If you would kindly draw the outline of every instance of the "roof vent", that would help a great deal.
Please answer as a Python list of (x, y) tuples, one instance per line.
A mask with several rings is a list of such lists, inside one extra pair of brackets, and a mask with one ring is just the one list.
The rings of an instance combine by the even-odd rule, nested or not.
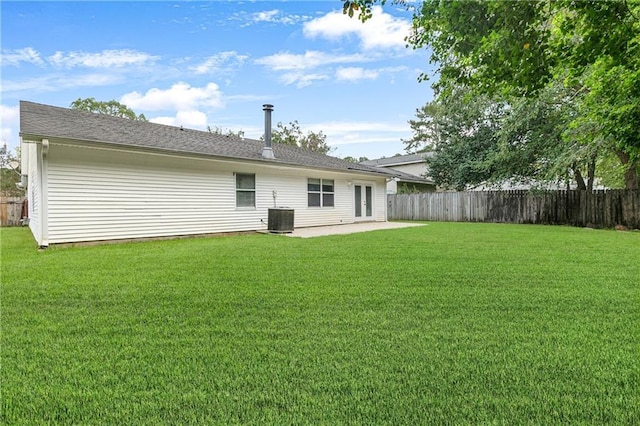
[(262, 157), (266, 159), (275, 159), (275, 158), (271, 144), (272, 142), (272, 133), (271, 131), (272, 127), (271, 118), (271, 114), (273, 110), (273, 105), (269, 104), (263, 104), (263, 110), (265, 113), (265, 126), (264, 143), (264, 147), (262, 153)]

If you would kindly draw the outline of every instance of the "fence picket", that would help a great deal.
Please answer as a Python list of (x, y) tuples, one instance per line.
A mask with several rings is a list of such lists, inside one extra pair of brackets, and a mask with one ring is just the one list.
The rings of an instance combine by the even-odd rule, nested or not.
[(24, 197), (6, 197), (2, 196), (0, 199), (0, 226), (17, 226), (21, 225), (23, 203)]
[(514, 223), (559, 224), (605, 228), (612, 228), (618, 225), (640, 229), (640, 190), (554, 191), (536, 192), (518, 191), (509, 191), (433, 192), (429, 193), (388, 195), (388, 220), (464, 221)]

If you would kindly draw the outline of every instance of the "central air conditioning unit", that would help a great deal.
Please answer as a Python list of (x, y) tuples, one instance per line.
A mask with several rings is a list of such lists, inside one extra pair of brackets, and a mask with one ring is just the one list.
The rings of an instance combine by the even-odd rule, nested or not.
[(268, 231), (272, 233), (289, 233), (293, 232), (294, 228), (294, 209), (289, 208), (285, 207), (275, 207), (268, 209)]

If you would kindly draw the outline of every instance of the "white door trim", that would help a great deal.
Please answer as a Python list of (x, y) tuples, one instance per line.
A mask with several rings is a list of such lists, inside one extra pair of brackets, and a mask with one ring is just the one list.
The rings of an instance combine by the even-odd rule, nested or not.
[[(354, 222), (365, 221), (373, 221), (376, 215), (375, 208), (376, 205), (375, 198), (376, 191), (375, 182), (367, 181), (355, 181), (353, 187), (352, 195), (353, 197), (353, 208)], [(368, 187), (370, 191), (366, 191)]]

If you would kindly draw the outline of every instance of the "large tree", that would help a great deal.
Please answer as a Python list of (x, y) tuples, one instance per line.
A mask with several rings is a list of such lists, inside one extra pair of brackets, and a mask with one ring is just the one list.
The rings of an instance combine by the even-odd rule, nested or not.
[(498, 133), (500, 120), (506, 113), (503, 104), (495, 102), (487, 96), (475, 96), (467, 99), (469, 88), (460, 87), (453, 91), (454, 96), (437, 99), (425, 105), (416, 111), (416, 119), (409, 121), (415, 135), (411, 139), (403, 141), (408, 151), (429, 151), (435, 154), (426, 158), (430, 176), (439, 187), (463, 190), (468, 187), (492, 180), (496, 175), (496, 160), (499, 148)]
[[(560, 82), (574, 96), (571, 100), (576, 112), (562, 123), (563, 139), (572, 138), (575, 144), (565, 143), (567, 157), (582, 157), (569, 151), (575, 148), (602, 156), (618, 158), (624, 171), (626, 188), (638, 188), (638, 175), (640, 171), (640, 132), (637, 125), (640, 119), (640, 2), (621, 1), (481, 1), (477, 0), (461, 1), (426, 0), (420, 4), (408, 4), (414, 9), (413, 30), (407, 41), (412, 48), (430, 48), (432, 62), (437, 64), (436, 99), (443, 100), (463, 85), (477, 93), (510, 102), (520, 98), (534, 103), (546, 89)], [(347, 1), (343, 2), (345, 13), (352, 14), (355, 9), (362, 20), (369, 19), (372, 5), (386, 1), (368, 0)]]
[(478, 95), (468, 86), (453, 87), (450, 96), (440, 96), (416, 111), (416, 119), (409, 121), (414, 133), (412, 138), (404, 141), (407, 151), (429, 150), (436, 154), (427, 158), (431, 174), (438, 185), (460, 189), (482, 183), (499, 183), (505, 181), (562, 183), (574, 180), (577, 189), (593, 189), (596, 165), (603, 157), (602, 143), (581, 137), (589, 132), (586, 122), (583, 129), (566, 125), (573, 121), (581, 102), (575, 101), (579, 95), (558, 83), (549, 86), (539, 92), (537, 97), (516, 97), (495, 99), (487, 95)]
[(115, 100), (105, 101), (98, 101), (94, 97), (90, 98), (79, 98), (71, 103), (71, 108), (83, 111), (102, 114), (139, 121), (147, 121), (146, 117), (142, 114), (136, 115), (136, 113), (125, 105)]

